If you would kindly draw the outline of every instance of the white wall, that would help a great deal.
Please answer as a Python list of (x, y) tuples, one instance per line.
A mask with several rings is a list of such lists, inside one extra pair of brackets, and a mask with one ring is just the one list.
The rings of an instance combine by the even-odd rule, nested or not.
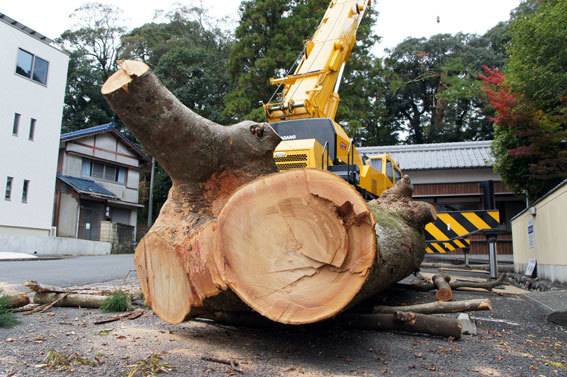
[(69, 238), (38, 236), (8, 235), (0, 234), (0, 252), (11, 252), (33, 254), (40, 256), (44, 255), (110, 255), (112, 243)]
[(404, 170), (403, 173), (409, 175), (412, 183), (417, 184), (451, 183), (468, 182), (479, 182), (487, 180), (491, 180), (500, 181), (501, 179), (498, 175), (493, 172), (492, 168), (471, 168), (467, 169), (451, 169), (429, 170), (420, 170), (408, 171)]
[[(0, 210), (0, 227), (5, 233), (13, 229), (14, 233), (20, 233), (24, 230), (39, 234), (46, 234), (51, 227), (54, 198), (56, 170), (61, 123), (68, 62), (68, 56), (59, 50), (0, 20), (0, 50), (2, 54), (0, 61)], [(47, 81), (45, 86), (15, 73), (19, 47), (49, 62)], [(12, 196), (10, 201), (4, 200), (7, 176), (13, 177)], [(12, 136), (12, 130), (15, 112), (21, 114), (18, 136)], [(23, 180), (30, 180), (27, 203), (22, 203)], [(34, 140), (28, 140), (30, 123), (31, 118), (37, 119)]]
[(512, 222), (514, 264), (517, 272), (524, 272), (530, 258), (536, 258), (538, 276), (548, 280), (567, 283), (567, 235), (565, 222), (567, 209), (567, 183), (538, 202), (531, 206), (533, 214), (527, 211), (514, 218)]

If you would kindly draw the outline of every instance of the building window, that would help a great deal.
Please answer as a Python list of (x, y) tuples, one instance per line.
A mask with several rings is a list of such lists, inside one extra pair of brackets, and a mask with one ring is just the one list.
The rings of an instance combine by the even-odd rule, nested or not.
[(49, 64), (46, 60), (40, 58), (24, 50), (20, 49), (19, 48), (17, 62), (16, 73), (37, 82), (45, 85), (47, 81), (47, 77)]
[(12, 135), (17, 136), (18, 134), (20, 118), (21, 118), (21, 114), (15, 113), (13, 125)]
[(11, 200), (11, 193), (12, 189), (13, 177), (7, 177), (5, 193), (5, 200)]
[(24, 180), (23, 183), (22, 197), (22, 201), (23, 203), (27, 203), (28, 198), (29, 184), (30, 181), (28, 180)]
[(35, 131), (36, 123), (36, 119), (31, 118), (30, 124), (29, 135), (29, 140), (34, 140)]
[(95, 161), (88, 159), (82, 159), (82, 176), (92, 177), (98, 179), (117, 183), (121, 184), (125, 184), (126, 172), (126, 168), (114, 166)]

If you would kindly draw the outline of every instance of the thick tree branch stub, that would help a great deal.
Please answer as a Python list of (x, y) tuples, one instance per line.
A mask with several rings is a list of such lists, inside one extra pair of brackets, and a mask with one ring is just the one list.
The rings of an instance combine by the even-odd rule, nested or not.
[(220, 173), (225, 170), (246, 170), (254, 177), (277, 171), (271, 155), (273, 150), (281, 140), (275, 131), (268, 124), (245, 121), (232, 126), (224, 127), (202, 117), (187, 108), (166, 89), (144, 63), (133, 61), (124, 61), (120, 69), (107, 80), (102, 89), (103, 94), (113, 109), (153, 156), (168, 173), (173, 181), (180, 183), (199, 182), (206, 182), (213, 173)]

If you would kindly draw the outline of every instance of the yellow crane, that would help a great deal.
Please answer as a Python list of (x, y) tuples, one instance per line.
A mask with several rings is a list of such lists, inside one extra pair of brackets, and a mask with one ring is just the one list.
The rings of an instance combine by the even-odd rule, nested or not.
[(355, 186), (366, 199), (376, 198), (386, 189), (394, 185), (402, 176), (401, 170), (389, 155), (374, 156), (371, 158), (361, 157), (351, 140), (340, 125), (334, 119), (340, 98), (338, 92), (342, 76), (346, 62), (356, 41), (356, 33), (365, 12), (370, 5), (370, 1), (343, 0), (331, 0), (328, 8), (312, 39), (306, 42), (298, 64), (294, 72), (286, 77), (271, 80), (271, 84), (279, 86), (276, 99), (263, 105), (268, 121), (283, 139), (274, 152), (274, 159), (280, 171), (295, 168), (309, 167), (326, 169), (334, 172)]

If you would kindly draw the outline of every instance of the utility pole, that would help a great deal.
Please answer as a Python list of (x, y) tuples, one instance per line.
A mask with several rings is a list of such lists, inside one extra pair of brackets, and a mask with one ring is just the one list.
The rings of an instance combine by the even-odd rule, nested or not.
[(150, 178), (149, 199), (148, 212), (147, 223), (148, 231), (151, 227), (153, 222), (153, 191), (154, 181), (155, 163), (155, 159), (156, 158), (152, 157), (151, 171)]

